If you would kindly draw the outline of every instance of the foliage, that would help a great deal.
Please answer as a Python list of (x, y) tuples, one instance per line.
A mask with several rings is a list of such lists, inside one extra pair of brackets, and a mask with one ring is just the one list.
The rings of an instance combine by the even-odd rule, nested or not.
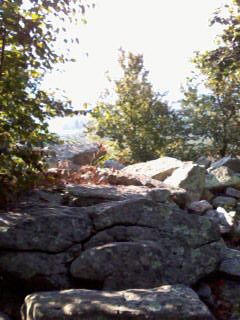
[(115, 89), (116, 101), (112, 103), (100, 101), (94, 109), (91, 114), (96, 121), (96, 125), (94, 129), (99, 137), (106, 137), (113, 141), (117, 142), (117, 149), (119, 150), (118, 157), (123, 158), (124, 153), (123, 162), (144, 161), (159, 157), (166, 152), (166, 149), (170, 147), (173, 142), (173, 126), (175, 114), (169, 108), (166, 102), (163, 101), (162, 97), (159, 93), (155, 93), (148, 79), (148, 73), (145, 69), (143, 63), (143, 56), (125, 52), (121, 49), (119, 62), (123, 72), (123, 76), (120, 80), (114, 81)]
[[(62, 116), (71, 113), (71, 103), (65, 99), (61, 100), (55, 99), (53, 94), (41, 90), (40, 86), (44, 73), (51, 70), (55, 64), (66, 62), (68, 58), (54, 49), (54, 44), (61, 27), (67, 20), (72, 21), (79, 16), (79, 10), (83, 14), (86, 7), (81, 1), (69, 0), (2, 0), (0, 10), (0, 136), (0, 183), (4, 183), (5, 189), (5, 195), (9, 195), (12, 188), (22, 188), (24, 184), (30, 182), (29, 178), (34, 176), (44, 168), (43, 154), (37, 147), (48, 141), (52, 141), (55, 137), (48, 132), (47, 118), (54, 116)], [(0, 194), (2, 195), (4, 188), (1, 188)], [(67, 31), (62, 27), (62, 32)]]
[(197, 53), (193, 61), (197, 71), (194, 77), (188, 80), (187, 87), (184, 92), (185, 97), (182, 102), (183, 111), (182, 114), (185, 124), (185, 134), (190, 140), (200, 154), (204, 153), (216, 156), (224, 156), (228, 154), (238, 155), (240, 151), (240, 142), (239, 138), (240, 132), (240, 62), (239, 58), (240, 48), (240, 1), (234, 1), (235, 4), (228, 6), (229, 15), (222, 19), (220, 12), (216, 13), (212, 23), (220, 23), (224, 26), (224, 30), (218, 40), (218, 48), (201, 54)]

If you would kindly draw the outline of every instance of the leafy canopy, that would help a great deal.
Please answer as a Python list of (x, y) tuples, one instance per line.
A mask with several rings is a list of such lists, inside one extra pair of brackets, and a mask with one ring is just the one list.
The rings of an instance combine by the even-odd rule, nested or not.
[[(112, 103), (100, 101), (94, 109), (91, 114), (96, 121), (96, 133), (101, 137), (106, 137), (116, 142), (119, 152), (118, 156), (125, 162), (140, 161), (144, 161), (159, 157), (165, 153), (167, 149), (170, 149), (173, 143), (173, 135), (172, 131), (174, 126), (175, 115), (169, 108), (166, 102), (163, 101), (162, 95), (154, 92), (153, 88), (148, 79), (148, 71), (145, 70), (142, 55), (130, 53), (121, 50), (119, 61), (123, 74), (120, 80), (114, 81), (114, 93), (116, 97), (116, 101)], [(106, 101), (108, 96), (105, 96)]]
[[(69, 58), (58, 52), (54, 46), (58, 33), (66, 31), (64, 27), (66, 21), (76, 22), (89, 5), (82, 1), (70, 0), (2, 0), (0, 10), (0, 181), (5, 183), (5, 195), (12, 184), (17, 188), (28, 182), (31, 176), (42, 170), (43, 166), (42, 154), (35, 148), (43, 143), (55, 139), (48, 131), (47, 118), (54, 116), (62, 116), (71, 113), (71, 105), (69, 101), (55, 99), (53, 94), (40, 89), (41, 82), (45, 73), (53, 68), (58, 63), (66, 62)], [(77, 38), (71, 41), (79, 41)]]
[(238, 155), (240, 151), (240, 85), (240, 62), (239, 58), (240, 54), (240, 1), (233, 1), (232, 5), (224, 8), (229, 12), (227, 16), (225, 12), (224, 19), (220, 11), (216, 13), (212, 23), (218, 23), (222, 24), (223, 28), (222, 34), (218, 37), (218, 46), (216, 49), (202, 53), (198, 53), (193, 60), (197, 71), (194, 77), (188, 80), (187, 87), (184, 92), (185, 97), (182, 102), (183, 112), (183, 118), (186, 130), (185, 133), (193, 143), (199, 154), (204, 152), (214, 156), (224, 156), (228, 154)]

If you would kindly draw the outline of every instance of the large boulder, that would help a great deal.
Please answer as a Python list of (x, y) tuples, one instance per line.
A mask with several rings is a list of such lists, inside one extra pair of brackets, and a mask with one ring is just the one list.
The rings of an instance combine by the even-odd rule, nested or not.
[(205, 187), (205, 171), (206, 171), (204, 167), (193, 163), (191, 162), (185, 162), (182, 166), (174, 171), (172, 175), (165, 180), (164, 179), (164, 183), (173, 187), (182, 188), (187, 190), (189, 195), (190, 196), (192, 201), (196, 201), (201, 199), (202, 194)]
[(138, 320), (148, 319), (149, 320), (213, 320), (213, 317), (205, 305), (199, 299), (196, 293), (191, 289), (182, 285), (165, 286), (148, 290), (140, 289), (135, 289), (117, 292), (113, 292), (81, 290), (74, 290), (55, 292), (36, 293), (26, 297), (22, 310), (22, 320), (67, 320), (76, 320), (80, 319), (103, 320), (116, 319), (123, 320), (127, 319)]
[[(134, 205), (132, 201), (125, 201), (110, 207), (106, 205), (96, 212), (91, 214), (91, 218), (94, 224), (97, 233), (84, 243), (84, 251), (73, 262), (70, 269), (71, 275), (79, 280), (100, 283), (103, 288), (112, 289), (121, 289), (135, 287), (143, 287), (147, 288), (164, 284), (172, 284), (179, 283), (192, 284), (205, 275), (214, 271), (220, 259), (220, 250), (222, 246), (219, 235), (213, 224), (207, 218), (198, 216), (193, 218), (189, 214), (171, 209), (168, 204), (154, 205), (149, 201), (139, 198)], [(146, 269), (149, 274), (146, 278)]]
[(123, 289), (133, 287), (143, 287), (148, 288), (165, 284), (192, 284), (202, 277), (211, 273), (216, 269), (220, 259), (220, 253), (222, 246), (220, 235), (214, 225), (207, 218), (199, 216), (192, 216), (181, 210), (167, 198), (163, 199), (163, 194), (154, 189), (150, 189), (153, 193), (151, 197), (135, 196), (123, 199), (113, 200), (86, 207), (53, 206), (45, 207), (24, 207), (10, 211), (0, 213), (0, 271), (1, 277), (15, 279), (16, 283), (26, 283), (34, 286), (34, 290), (48, 288), (66, 288), (79, 286), (83, 287), (90, 283), (93, 288)]
[(211, 190), (221, 190), (227, 187), (235, 187), (239, 188), (240, 186), (240, 174), (234, 173), (231, 169), (226, 166), (221, 166), (216, 168), (215, 168), (207, 173), (205, 183), (206, 189)]
[(122, 169), (121, 171), (128, 174), (136, 174), (145, 175), (153, 179), (159, 180), (162, 181), (166, 179), (167, 177), (171, 175), (174, 170), (182, 166), (183, 162), (174, 158), (168, 157), (163, 157), (161, 158), (141, 163), (137, 163), (132, 165), (130, 165)]

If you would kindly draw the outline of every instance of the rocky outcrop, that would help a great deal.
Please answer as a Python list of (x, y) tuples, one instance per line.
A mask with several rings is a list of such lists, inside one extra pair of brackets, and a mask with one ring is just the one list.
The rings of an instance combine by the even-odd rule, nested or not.
[(203, 191), (205, 187), (205, 168), (191, 162), (186, 162), (179, 168), (174, 171), (171, 176), (164, 180), (164, 184), (165, 183), (173, 187), (181, 188), (186, 189), (192, 201), (196, 200), (200, 200), (201, 197), (203, 193)]
[(208, 172), (207, 176), (206, 174), (205, 185), (206, 189), (211, 190), (221, 190), (227, 187), (240, 187), (240, 175), (229, 168), (225, 166), (221, 166), (214, 169)]
[(60, 144), (50, 145), (43, 150), (48, 154), (49, 160), (48, 158), (48, 163), (50, 167), (57, 167), (59, 162), (64, 161), (70, 161), (70, 165), (71, 164), (79, 166), (87, 165), (91, 164), (100, 157), (106, 153), (106, 149), (100, 144), (96, 143), (92, 144), (68, 143)]
[[(22, 320), (53, 319), (100, 319), (122, 319), (213, 319), (210, 313), (189, 287), (194, 288), (198, 294), (220, 320), (233, 318), (221, 318), (216, 307), (219, 302), (219, 293), (215, 287), (218, 277), (240, 281), (240, 251), (229, 249), (239, 247), (240, 221), (239, 217), (240, 209), (239, 186), (220, 182), (217, 188), (206, 189), (204, 185), (206, 169), (203, 165), (197, 165), (190, 162), (181, 162), (181, 166), (172, 171), (163, 182), (151, 178), (146, 175), (138, 175), (107, 169), (102, 170), (109, 184), (111, 176), (113, 185), (68, 185), (52, 191), (36, 190), (27, 194), (13, 207), (0, 212), (0, 286), (3, 293), (0, 297), (0, 310), (19, 320), (15, 307), (6, 306), (6, 300), (11, 301), (13, 296), (18, 296), (14, 289), (21, 293), (15, 304), (19, 309), (19, 304), (27, 294), (33, 293), (26, 298), (22, 313)], [(220, 165), (208, 169), (206, 181), (218, 170), (229, 173), (231, 169), (220, 161)], [(232, 176), (238, 177), (240, 173), (231, 171)], [(90, 303), (94, 298), (98, 303)], [(237, 162), (229, 162), (235, 166)], [(50, 291), (42, 293), (37, 291)]]
[(137, 290), (135, 289), (117, 292), (105, 292), (82, 290), (74, 290), (58, 292), (39, 293), (28, 296), (22, 309), (22, 320), (63, 320), (70, 319), (74, 320), (81, 319), (101, 320), (116, 319), (123, 320), (127, 319), (140, 320), (144, 319), (155, 320), (214, 320), (214, 318), (206, 307), (198, 298), (197, 294), (191, 289), (181, 285), (174, 286), (165, 286), (148, 290), (141, 289)]
[(209, 169), (209, 173), (210, 172), (218, 168), (223, 167), (223, 166), (228, 168), (234, 172), (239, 173), (240, 173), (240, 159), (238, 158), (234, 158), (230, 156), (227, 156), (217, 161), (212, 163)]
[[(146, 198), (131, 198), (131, 193), (129, 199), (108, 202), (88, 207), (68, 207), (60, 206), (53, 208), (26, 208), (22, 211), (1, 213), (0, 242), (1, 247), (0, 262), (0, 272), (4, 275), (10, 275), (17, 279), (24, 280), (30, 283), (38, 278), (39, 284), (43, 282), (55, 288), (70, 288), (72, 278), (77, 279), (81, 282), (95, 282), (103, 288), (120, 289), (143, 287), (148, 288), (159, 285), (180, 283), (191, 284), (203, 276), (214, 271), (220, 260), (220, 252), (222, 245), (219, 234), (212, 223), (203, 217), (196, 216), (194, 220), (186, 213), (168, 203), (158, 203)], [(143, 276), (148, 269), (148, 277)]]
[(172, 174), (174, 170), (182, 166), (182, 161), (169, 157), (163, 157), (161, 158), (141, 163), (134, 164), (126, 167), (121, 171), (128, 174), (142, 174), (154, 179), (162, 181)]

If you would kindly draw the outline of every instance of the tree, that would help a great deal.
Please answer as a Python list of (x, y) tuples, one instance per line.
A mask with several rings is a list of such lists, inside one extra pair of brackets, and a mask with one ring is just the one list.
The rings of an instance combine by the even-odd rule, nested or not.
[(212, 23), (218, 22), (224, 25), (224, 29), (221, 35), (218, 39), (219, 46), (214, 50), (203, 53), (197, 53), (193, 61), (196, 68), (196, 73), (194, 77), (188, 80), (187, 87), (184, 92), (185, 97), (182, 102), (182, 112), (185, 125), (185, 135), (189, 137), (192, 143), (200, 154), (204, 152), (210, 155), (219, 156), (223, 157), (228, 154), (239, 155), (240, 147), (240, 89), (239, 85), (240, 81), (240, 64), (239, 60), (240, 48), (240, 1), (234, 1), (232, 6), (228, 7), (230, 13), (229, 17), (221, 18), (220, 12), (216, 13)]
[[(0, 136), (0, 183), (5, 182), (6, 192), (12, 180), (15, 187), (21, 186), (28, 181), (31, 176), (42, 170), (44, 164), (42, 154), (36, 147), (55, 138), (48, 131), (47, 118), (54, 116), (61, 116), (71, 113), (71, 103), (66, 100), (56, 100), (53, 95), (40, 89), (40, 85), (45, 72), (49, 71), (58, 63), (63, 63), (69, 60), (67, 56), (57, 52), (53, 47), (61, 27), (67, 20), (71, 21), (79, 19), (79, 10), (83, 15), (87, 5), (75, 0), (2, 0), (0, 10)], [(65, 41), (79, 41), (72, 39), (65, 39)], [(63, 26), (62, 31), (67, 31)]]
[(91, 113), (92, 117), (97, 120), (96, 129), (97, 134), (101, 137), (107, 137), (111, 140), (117, 142), (120, 154), (124, 153), (125, 161), (146, 161), (163, 155), (173, 142), (172, 133), (175, 114), (169, 108), (166, 102), (162, 101), (162, 97), (159, 93), (155, 93), (148, 79), (148, 71), (145, 70), (143, 63), (143, 56), (138, 54), (128, 53), (121, 50), (120, 55), (119, 62), (123, 72), (121, 79), (114, 82), (116, 99), (114, 103), (100, 101)]

